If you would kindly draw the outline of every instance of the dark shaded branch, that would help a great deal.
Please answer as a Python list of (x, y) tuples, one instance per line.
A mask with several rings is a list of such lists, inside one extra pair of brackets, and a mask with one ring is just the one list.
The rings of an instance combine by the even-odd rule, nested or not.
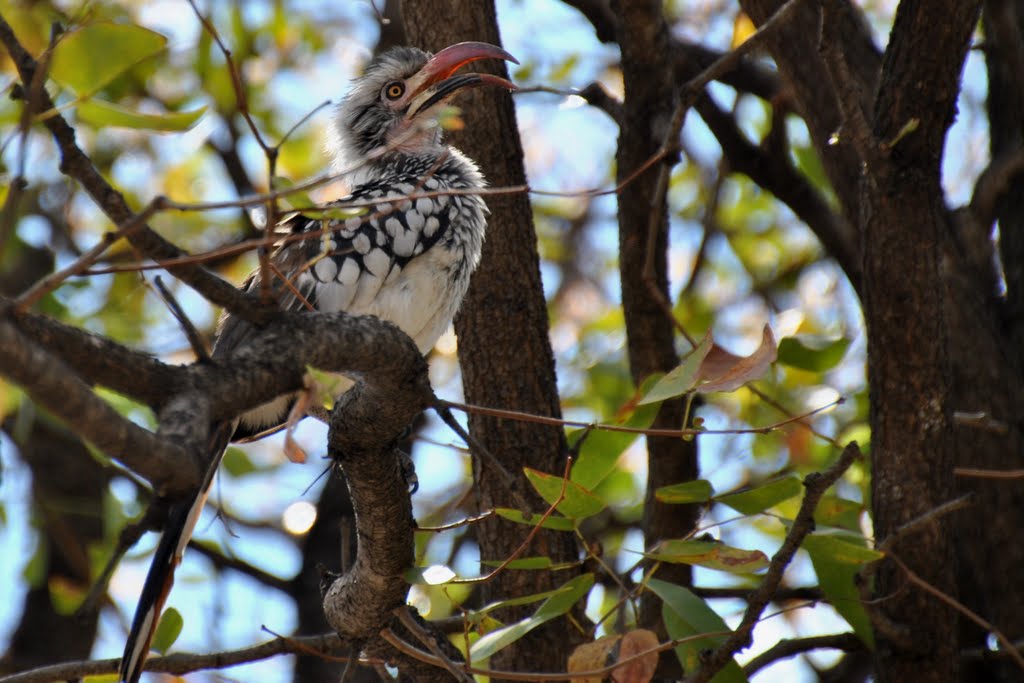
[[(669, 301), (668, 270), (669, 225), (666, 196), (670, 171), (679, 158), (675, 152), (621, 188), (618, 204), (619, 270), (630, 374), (638, 387), (652, 374), (671, 370), (678, 362), (675, 346), (675, 322)], [(617, 39), (621, 47), (624, 85), (623, 122), (616, 150), (616, 180), (620, 185), (659, 151), (677, 148), (684, 111), (674, 73), (663, 63), (669, 47), (669, 32), (662, 13), (662, 3), (655, 0), (624, 0), (618, 4)], [(694, 529), (700, 511), (697, 505), (667, 505), (657, 499), (655, 492), (660, 487), (697, 478), (697, 440), (647, 437), (648, 474), (642, 527), (646, 546), (660, 539), (684, 537)], [(651, 591), (643, 593), (637, 625), (654, 630), (662, 640), (668, 637), (661, 617), (662, 603)], [(663, 401), (652, 424), (655, 429), (685, 426), (685, 404), (680, 398)], [(672, 583), (687, 586), (692, 582), (692, 569), (685, 564), (664, 565), (659, 576)], [(677, 679), (683, 674), (674, 655), (660, 655), (656, 677)]]
[[(860, 205), (858, 187), (860, 172), (859, 157), (847, 136), (833, 137), (841, 125), (842, 116), (837, 105), (837, 96), (831, 87), (822, 87), (831, 81), (823, 59), (817, 58), (821, 20), (819, 3), (803, 3), (789, 23), (767, 39), (767, 47), (795, 101), (795, 108), (804, 120), (846, 217), (851, 223), (857, 218)], [(850, 66), (851, 77), (858, 85), (857, 91), (862, 97), (861, 106), (868, 111), (881, 64), (880, 56), (859, 9), (848, 2), (843, 2), (835, 32), (839, 41), (837, 48)], [(740, 0), (741, 7), (756, 24), (762, 25), (784, 4), (782, 0)], [(859, 245), (853, 232), (845, 237), (848, 244)]]
[(866, 649), (864, 644), (852, 631), (847, 633), (833, 634), (803, 638), (781, 640), (772, 647), (748, 662), (743, 668), (744, 674), (749, 677), (761, 669), (779, 660), (787, 658), (813, 650), (820, 649), (835, 649), (847, 652), (862, 651)]
[[(184, 368), (165, 364), (148, 354), (132, 350), (109, 339), (41, 315), (25, 313), (12, 318), (11, 322), (24, 337), (41, 346), (49, 353), (75, 368), (75, 372), (87, 382), (107, 387), (157, 409), (184, 381)], [(7, 302), (0, 298), (0, 307)]]
[(845, 3), (840, 0), (827, 0), (821, 4), (821, 26), (819, 48), (830, 79), (840, 117), (839, 127), (834, 132), (833, 141), (844, 140), (850, 143), (862, 162), (873, 168), (877, 164), (884, 147), (873, 135), (866, 110), (866, 95), (862, 89), (868, 85), (855, 77), (845, 55), (841, 50), (841, 38), (839, 34), (842, 24), (840, 19)]
[(991, 227), (997, 216), (996, 206), (1021, 177), (1024, 172), (1024, 148), (1019, 148), (1014, 152), (998, 159), (993, 160), (977, 180), (969, 205), (970, 210), (975, 219), (984, 230), (984, 235), (988, 240)]
[(291, 581), (280, 578), (236, 557), (229, 557), (212, 545), (193, 540), (189, 542), (188, 547), (207, 558), (217, 569), (222, 570), (226, 569), (236, 571), (268, 587), (276, 589), (287, 594), (291, 591)]
[[(732, 64), (730, 68), (716, 75), (716, 80), (732, 87), (742, 93), (749, 93), (769, 101), (775, 100), (782, 94), (783, 86), (778, 74), (774, 71), (761, 66), (743, 56)], [(724, 57), (726, 53), (708, 48), (702, 45), (682, 40), (674, 40), (672, 44), (677, 69), (686, 72), (696, 72), (703, 71)]]
[[(740, 60), (729, 70), (715, 77), (721, 82), (743, 92), (748, 92), (769, 101), (780, 94), (782, 87), (778, 74), (746, 58)], [(594, 27), (597, 38), (604, 43), (615, 43), (618, 20), (608, 0), (564, 0), (565, 4), (577, 9)], [(676, 69), (696, 72), (704, 70), (723, 57), (725, 53), (687, 40), (672, 38), (669, 43)]]
[[(335, 634), (328, 634), (292, 638), (278, 637), (254, 646), (230, 651), (201, 654), (178, 653), (167, 656), (149, 658), (146, 663), (145, 671), (174, 674), (179, 676), (196, 671), (208, 669), (221, 669), (240, 664), (251, 663), (283, 654), (310, 655), (328, 655), (344, 645), (344, 641)], [(0, 678), (0, 683), (55, 683), (59, 681), (74, 680), (89, 676), (117, 673), (120, 659), (104, 659), (66, 662)]]
[[(396, 326), (372, 316), (353, 316), (343, 313), (282, 312), (238, 349), (218, 358), (215, 364), (190, 366), (185, 369), (188, 384), (209, 398), (212, 420), (230, 419), (277, 396), (302, 389), (307, 365), (329, 372), (348, 372), (374, 378), (373, 382), (387, 385), (426, 368), (426, 364), (409, 337)], [(417, 392), (416, 399), (430, 400), (425, 398)]]
[(185, 490), (200, 477), (199, 460), (191, 457), (186, 449), (130, 422), (93, 392), (67, 364), (35, 345), (18, 331), (14, 323), (6, 319), (0, 319), (0, 347), (5, 351), (0, 356), (0, 373), (22, 387), (35, 401), (61, 419), (78, 434), (104, 452), (117, 458), (149, 479), (157, 489)]
[[(704, 599), (737, 599), (750, 600), (757, 589), (752, 588), (726, 588), (693, 586), (690, 590), (696, 595)], [(780, 587), (772, 597), (772, 602), (781, 602), (797, 600), (802, 601), (820, 601), (826, 599), (819, 587), (800, 587), (790, 588)]]
[(731, 169), (747, 175), (751, 180), (770, 192), (787, 205), (815, 233), (830, 256), (834, 257), (856, 290), (861, 288), (861, 268), (852, 226), (831, 208), (819, 192), (791, 163), (788, 156), (771, 153), (751, 143), (741, 131), (732, 116), (718, 107), (706, 93), (696, 101), (695, 108), (717, 139)]
[(346, 638), (361, 640), (375, 637), (394, 617), (393, 610), (404, 604), (408, 586), (403, 574), (414, 564), (413, 516), (407, 482), (403, 476), (397, 444), (401, 433), (430, 402), (432, 395), (426, 373), (426, 363), (415, 348), (407, 348), (409, 358), (420, 361), (415, 367), (407, 367), (404, 374), (374, 373), (371, 382), (359, 383), (343, 396), (334, 407), (328, 437), (328, 452), (345, 473), (356, 521), (357, 553), (353, 568), (330, 585), (324, 597), (324, 612), (331, 627)]
[[(0, 372), (12, 379), (99, 448), (117, 458), (165, 492), (185, 491), (198, 481), (199, 470), (184, 465), (186, 450), (122, 418), (100, 398), (67, 366), (85, 367), (85, 375), (129, 395), (151, 403), (160, 410), (161, 431), (187, 443), (201, 443), (204, 435), (191, 431), (211, 420), (228, 420), (277, 396), (302, 389), (308, 365), (332, 372), (358, 372), (386, 381), (423, 368), (425, 363), (409, 338), (396, 327), (371, 316), (354, 317), (343, 314), (280, 313), (273, 323), (260, 330), (244, 348), (214, 362), (175, 369), (104, 339), (37, 316), (25, 315), (13, 321), (0, 321), (0, 347), (13, 349), (0, 360)], [(47, 350), (40, 349), (18, 330), (19, 322), (30, 329)], [(50, 348), (63, 350), (63, 355), (48, 352)]]
[(705, 683), (710, 680), (729, 662), (736, 653), (750, 645), (754, 628), (758, 622), (764, 609), (777, 591), (785, 570), (806, 536), (814, 530), (814, 513), (818, 503), (824, 494), (861, 455), (857, 442), (850, 442), (835, 463), (824, 472), (810, 474), (804, 479), (805, 493), (797, 515), (779, 550), (774, 555), (762, 583), (749, 598), (747, 608), (740, 623), (733, 632), (702, 664), (701, 668), (686, 679), (686, 683)]

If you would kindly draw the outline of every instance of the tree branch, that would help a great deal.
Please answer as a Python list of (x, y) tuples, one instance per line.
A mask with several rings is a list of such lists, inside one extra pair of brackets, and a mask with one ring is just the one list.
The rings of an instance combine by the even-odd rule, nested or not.
[[(86, 382), (106, 387), (156, 409), (178, 388), (182, 386), (185, 377), (183, 367), (165, 364), (148, 354), (132, 350), (114, 341), (44, 316), (30, 313), (23, 313), (9, 319), (22, 335), (72, 367)], [(9, 304), (7, 300), (0, 298), (0, 309)]]
[(729, 637), (702, 663), (701, 668), (686, 679), (686, 683), (706, 683), (726, 665), (736, 653), (750, 645), (754, 629), (764, 609), (777, 591), (785, 570), (806, 536), (814, 529), (814, 513), (818, 503), (824, 494), (861, 455), (857, 442), (850, 442), (845, 448), (837, 461), (824, 472), (810, 474), (803, 480), (806, 491), (797, 515), (781, 546), (772, 559), (762, 583), (749, 598), (748, 606), (740, 623)]
[(866, 646), (852, 631), (847, 633), (833, 634), (803, 638), (781, 640), (772, 647), (748, 662), (743, 668), (744, 673), (748, 678), (765, 667), (779, 660), (787, 658), (816, 649), (835, 649), (847, 652), (864, 651)]
[(5, 351), (0, 356), (0, 373), (17, 383), (37, 402), (62, 420), (75, 432), (104, 452), (118, 458), (132, 469), (141, 473), (159, 490), (185, 491), (200, 478), (199, 459), (191, 457), (188, 450), (129, 421), (103, 400), (64, 362), (36, 346), (19, 332), (11, 320), (0, 318), (0, 347)]
[[(43, 123), (53, 136), (61, 155), (60, 170), (66, 175), (78, 181), (112, 222), (118, 225), (129, 225), (136, 217), (122, 194), (111, 186), (76, 143), (74, 130), (61, 115), (55, 113), (45, 119)], [(231, 284), (195, 263), (167, 266), (167, 270), (212, 302), (247, 320), (260, 324), (266, 322), (273, 314), (273, 308), (261, 304), (258, 298), (237, 289)], [(149, 227), (144, 225), (126, 235), (131, 244), (152, 259), (159, 260), (178, 258), (187, 255), (184, 251), (166, 240)], [(5, 46), (24, 84), (31, 84), (39, 64), (19, 42), (12, 28), (5, 18), (0, 15), (0, 42)], [(37, 100), (41, 111), (54, 110), (55, 105), (45, 90), (41, 89)]]
[[(325, 655), (343, 646), (345, 642), (335, 634), (328, 633), (319, 635), (289, 638), (278, 637), (251, 647), (228, 651), (203, 654), (178, 653), (167, 656), (149, 658), (146, 663), (145, 671), (174, 674), (178, 676), (205, 669), (221, 669), (240, 664), (252, 663), (282, 654), (311, 655)], [(66, 662), (51, 666), (43, 667), (0, 678), (0, 683), (55, 683), (59, 681), (75, 680), (88, 676), (117, 673), (120, 659), (104, 659)]]
[(840, 215), (834, 212), (818, 191), (793, 166), (786, 155), (769, 153), (747, 140), (731, 115), (720, 109), (708, 95), (704, 94), (695, 104), (696, 110), (714, 134), (731, 169), (747, 175), (751, 180), (772, 193), (789, 207), (816, 235), (830, 256), (834, 257), (857, 291), (861, 288), (861, 271), (853, 227)]

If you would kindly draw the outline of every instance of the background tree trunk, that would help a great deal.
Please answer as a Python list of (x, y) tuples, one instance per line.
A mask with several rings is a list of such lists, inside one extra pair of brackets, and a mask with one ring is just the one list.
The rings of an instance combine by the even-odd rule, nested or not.
[[(669, 371), (679, 363), (674, 342), (675, 331), (668, 305), (669, 299), (667, 265), (669, 223), (666, 195), (658, 196), (656, 187), (664, 164), (675, 165), (675, 157), (656, 164), (623, 188), (618, 197), (619, 241), (620, 256), (619, 267), (631, 373), (637, 386), (654, 373)], [(659, 1), (623, 0), (614, 4), (618, 13), (617, 38), (622, 50), (622, 69), (625, 88), (622, 123), (617, 149), (617, 182), (622, 183), (653, 157), (667, 138), (678, 99), (675, 70), (666, 67), (664, 57), (669, 51), (669, 36)], [(660, 539), (684, 538), (694, 529), (700, 511), (696, 505), (682, 506), (661, 503), (654, 497), (657, 488), (697, 478), (697, 440), (647, 437), (648, 477), (644, 509), (644, 536), (648, 548)], [(650, 591), (643, 596), (639, 624), (667, 637), (661, 616), (661, 601)], [(684, 399), (664, 401), (653, 424), (654, 428), (677, 429), (684, 427)], [(692, 571), (687, 564), (664, 564), (658, 569), (657, 578), (686, 587), (692, 584)], [(682, 673), (674, 653), (666, 651), (659, 661), (659, 676), (678, 678)], [(646, 273), (650, 249), (654, 273)], [(654, 243), (650, 245), (653, 220), (654, 224)]]
[[(491, 211), (482, 260), (455, 324), (465, 397), (471, 403), (557, 417), (561, 416), (535, 232), (529, 198), (523, 193), (485, 197)], [(523, 153), (511, 98), (485, 93), (476, 90), (460, 100), (466, 118), (466, 128), (449, 136), (453, 144), (475, 160), (492, 186), (503, 187), (525, 184)], [(469, 422), (473, 436), (499, 460), (521, 486), (523, 466), (557, 474), (563, 473), (567, 443), (562, 429), (471, 414)], [(458, 41), (477, 40), (501, 45), (493, 2), (476, 3), (471, 13), (460, 0), (403, 0), (402, 13), (410, 43), (434, 52)], [(491, 664), (496, 669), (562, 671), (577, 636), (569, 625), (558, 619), (534, 631), (496, 655)], [(576, 569), (553, 572), (505, 571), (485, 586), (485, 597), (527, 595), (555, 588), (571, 578)], [(492, 516), (477, 528), (481, 559), (500, 561), (510, 556), (523, 540), (525, 529)], [(477, 504), (480, 510), (515, 505), (504, 480), (477, 458), (473, 459)], [(573, 536), (542, 531), (524, 555), (548, 555), (555, 563), (579, 559)], [(533, 607), (503, 609), (499, 616), (508, 622), (529, 615)], [(507, 77), (506, 65), (489, 62), (480, 66)], [(529, 489), (519, 489), (542, 510), (545, 506)]]

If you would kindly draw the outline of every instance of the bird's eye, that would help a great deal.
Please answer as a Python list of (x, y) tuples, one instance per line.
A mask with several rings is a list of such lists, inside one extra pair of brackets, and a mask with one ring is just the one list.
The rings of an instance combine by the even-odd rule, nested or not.
[(386, 98), (390, 100), (398, 100), (405, 92), (405, 85), (399, 81), (394, 81), (387, 84), (384, 89), (383, 93)]

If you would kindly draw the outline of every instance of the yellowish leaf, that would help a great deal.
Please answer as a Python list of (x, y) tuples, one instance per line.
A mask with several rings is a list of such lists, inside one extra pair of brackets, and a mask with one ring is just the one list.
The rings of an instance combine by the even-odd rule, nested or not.
[(735, 49), (756, 33), (757, 29), (752, 20), (743, 12), (739, 12), (734, 21), (733, 35), (730, 48)]

